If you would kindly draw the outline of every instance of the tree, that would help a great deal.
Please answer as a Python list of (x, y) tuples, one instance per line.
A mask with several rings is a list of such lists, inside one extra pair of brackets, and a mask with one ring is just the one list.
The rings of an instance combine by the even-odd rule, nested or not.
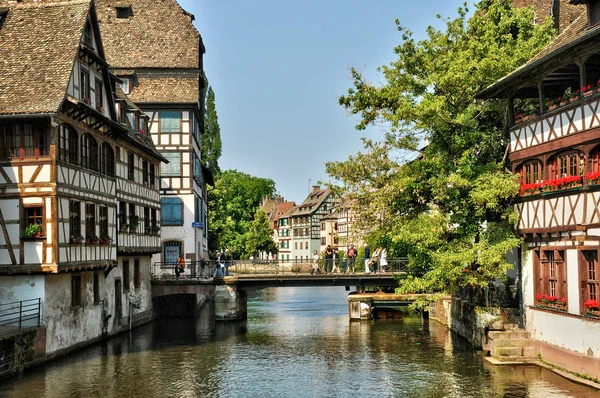
[(206, 75), (204, 75), (204, 81), (207, 92), (205, 99), (204, 131), (201, 137), (200, 150), (201, 148), (201, 158), (205, 166), (207, 166), (215, 177), (221, 171), (218, 162), (222, 152), (222, 147), (220, 133), (220, 129), (215, 102), (215, 95), (212, 86), (209, 85)]
[[(519, 190), (518, 179), (504, 170), (503, 157), (508, 140), (504, 102), (499, 100), (482, 101), (475, 98), (477, 93), (527, 61), (550, 41), (554, 33), (549, 19), (542, 24), (533, 25), (533, 8), (513, 9), (510, 0), (484, 0), (477, 4), (473, 16), (467, 20), (467, 6), (459, 8), (456, 19), (445, 19), (445, 32), (429, 26), (426, 39), (416, 42), (409, 31), (396, 22), (403, 42), (394, 49), (399, 59), (379, 69), (385, 78), (383, 85), (375, 86), (365, 80), (359, 71), (352, 68), (353, 87), (339, 101), (349, 112), (360, 116), (357, 130), (375, 123), (387, 127), (386, 137), (380, 142), (364, 139), (365, 151), (342, 162), (327, 163), (327, 172), (341, 183), (354, 201), (362, 227), (372, 229), (368, 239), (374, 248), (384, 238), (396, 255), (409, 255), (412, 273), (401, 284), (401, 291), (424, 292), (450, 292), (458, 286), (486, 286), (490, 279), (501, 278), (511, 266), (504, 255), (521, 241), (513, 232), (515, 217), (511, 202)], [(408, 151), (416, 151), (427, 139), (428, 143), (416, 160), (405, 162)]]
[(209, 216), (209, 253), (215, 253), (222, 249), (229, 248), (234, 256), (238, 257), (246, 254), (246, 241), (248, 232), (256, 210), (264, 197), (272, 197), (276, 193), (274, 180), (265, 178), (255, 177), (237, 170), (223, 170), (215, 180), (215, 185), (207, 190), (210, 207)]
[(265, 252), (273, 254), (279, 252), (272, 237), (272, 232), (269, 225), (269, 221), (265, 212), (260, 209), (257, 209), (253, 220), (247, 233), (246, 244), (245, 248), (247, 256), (256, 256), (260, 252)]

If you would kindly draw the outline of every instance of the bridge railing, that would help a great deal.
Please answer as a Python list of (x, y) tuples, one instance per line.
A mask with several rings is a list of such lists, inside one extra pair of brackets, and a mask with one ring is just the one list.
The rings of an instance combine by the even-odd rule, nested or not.
[(39, 327), (41, 324), (41, 298), (19, 301), (8, 303), (0, 304), (0, 336), (3, 336), (24, 330), (30, 328)]
[[(215, 260), (208, 261), (204, 268), (200, 262), (186, 262), (184, 273), (180, 274), (179, 278), (183, 279), (190, 278), (211, 278), (215, 275), (220, 278), (221, 271), (226, 275), (238, 274), (255, 275), (267, 274), (271, 275), (294, 274), (310, 274), (315, 261), (311, 259), (280, 259), (274, 260), (249, 259), (245, 260), (228, 260), (222, 270), (217, 271), (217, 264)], [(336, 272), (343, 273), (355, 272), (360, 273), (365, 272), (365, 258), (344, 259), (332, 260), (320, 259), (318, 266), (320, 272), (330, 272), (336, 266)], [(175, 263), (167, 263), (155, 262), (153, 266), (152, 279), (171, 279), (176, 278)], [(396, 273), (408, 271), (408, 258), (393, 258), (387, 260), (388, 264), (384, 267), (377, 267), (380, 272)], [(371, 273), (375, 270), (372, 262), (369, 266)]]

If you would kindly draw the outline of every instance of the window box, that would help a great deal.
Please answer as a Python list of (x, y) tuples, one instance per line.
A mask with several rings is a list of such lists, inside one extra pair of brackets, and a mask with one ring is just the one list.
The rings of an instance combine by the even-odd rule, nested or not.
[(29, 224), (25, 229), (22, 235), (22, 239), (34, 239), (41, 238), (42, 231), (42, 227), (40, 224), (34, 223), (36, 224)]
[(110, 244), (112, 240), (113, 239), (108, 236), (102, 236), (104, 237), (100, 238), (99, 243), (101, 245), (110, 245)]
[(89, 245), (97, 245), (99, 241), (99, 239), (96, 235), (90, 234), (86, 237), (86, 244)]
[(83, 236), (79, 235), (71, 235), (70, 238), (70, 243), (73, 244), (80, 244), (82, 243), (84, 239)]
[(586, 318), (600, 319), (600, 310), (586, 309), (583, 315)]
[(584, 188), (581, 186), (576, 186), (578, 187), (573, 187), (567, 188), (548, 191), (544, 190), (545, 191), (541, 192), (542, 196), (546, 197), (547, 196), (552, 196), (565, 194), (567, 193), (580, 191)]

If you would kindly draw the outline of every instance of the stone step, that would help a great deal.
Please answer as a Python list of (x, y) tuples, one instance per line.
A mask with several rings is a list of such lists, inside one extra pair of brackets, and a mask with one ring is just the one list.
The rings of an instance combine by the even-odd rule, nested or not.
[(505, 325), (504, 323), (504, 329), (508, 331), (518, 330), (519, 329), (519, 325), (517, 324), (510, 324), (506, 323)]
[(491, 349), (495, 347), (533, 347), (533, 341), (529, 339), (495, 339), (490, 341)]
[(539, 359), (536, 357), (512, 356), (502, 356), (498, 357), (495, 356), (491, 357), (501, 362), (514, 362), (518, 363), (531, 362), (535, 362)]
[(526, 357), (532, 357), (537, 358), (537, 352), (534, 346), (528, 346), (527, 347), (523, 347), (523, 356)]
[(523, 347), (492, 347), (491, 351), (491, 355), (498, 358), (499, 357), (513, 356), (515, 357), (519, 356), (523, 356)]
[(492, 340), (505, 339), (526, 339), (530, 338), (530, 333), (522, 329), (519, 329), (515, 331), (490, 331), (488, 334), (488, 338)]

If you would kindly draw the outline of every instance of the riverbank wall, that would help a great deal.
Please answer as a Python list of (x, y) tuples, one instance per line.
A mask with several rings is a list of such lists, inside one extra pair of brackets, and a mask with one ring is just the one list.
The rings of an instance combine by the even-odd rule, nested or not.
[(429, 310), (429, 318), (434, 320), (446, 326), (451, 330), (457, 333), (464, 338), (470, 341), (474, 347), (481, 349), (485, 341), (485, 335), (482, 329), (475, 327), (477, 316), (475, 310), (476, 305), (458, 297), (445, 296), (435, 301), (431, 306)]

